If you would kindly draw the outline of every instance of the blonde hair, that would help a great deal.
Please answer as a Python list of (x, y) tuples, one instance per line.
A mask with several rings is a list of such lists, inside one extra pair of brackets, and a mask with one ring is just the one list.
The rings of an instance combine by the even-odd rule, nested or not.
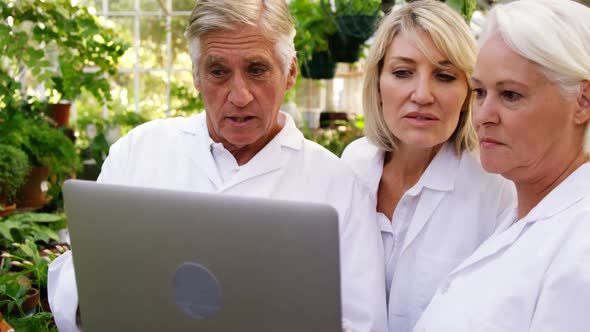
[[(367, 57), (363, 90), (363, 104), (365, 116), (365, 134), (370, 142), (387, 151), (395, 151), (397, 139), (389, 129), (384, 118), (379, 91), (379, 80), (385, 55), (394, 38), (401, 32), (408, 33), (412, 36), (418, 47), (428, 60), (438, 66), (430, 52), (417, 35), (418, 31), (424, 31), (430, 36), (440, 52), (455, 66), (465, 73), (467, 78), (472, 74), (475, 62), (477, 51), (476, 43), (467, 25), (461, 16), (445, 4), (434, 0), (425, 0), (410, 3), (384, 17), (376, 32), (374, 41)], [(471, 104), (471, 89), (467, 85), (468, 93), (464, 104), (465, 110), (461, 112), (458, 125), (449, 140), (453, 142), (456, 153), (477, 148), (478, 144), (477, 136), (471, 120), (472, 115)]]
[(282, 63), (284, 73), (288, 72), (296, 55), (293, 41), (295, 34), (294, 25), (285, 0), (198, 0), (190, 15), (188, 27), (185, 33), (187, 40), (190, 55), (193, 65), (193, 73), (196, 77), (198, 70), (198, 63), (201, 55), (200, 38), (213, 31), (231, 31), (242, 25), (258, 27), (271, 41), (275, 42), (277, 53)]

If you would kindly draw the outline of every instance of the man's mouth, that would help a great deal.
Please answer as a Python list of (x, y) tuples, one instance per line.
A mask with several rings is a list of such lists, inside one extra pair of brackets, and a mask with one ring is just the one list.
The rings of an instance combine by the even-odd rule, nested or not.
[(253, 119), (255, 118), (252, 116), (246, 116), (244, 117), (229, 117), (227, 118), (235, 122), (239, 123), (243, 123)]

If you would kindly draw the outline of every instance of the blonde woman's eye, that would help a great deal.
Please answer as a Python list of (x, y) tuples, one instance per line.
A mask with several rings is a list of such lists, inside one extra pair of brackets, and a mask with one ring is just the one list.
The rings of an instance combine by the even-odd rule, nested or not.
[(400, 78), (406, 78), (411, 76), (412, 74), (412, 72), (408, 70), (402, 69), (398, 70), (394, 70), (392, 73), (395, 77)]
[(435, 76), (441, 81), (446, 82), (450, 82), (456, 80), (456, 77), (452, 75), (443, 73), (440, 73)]

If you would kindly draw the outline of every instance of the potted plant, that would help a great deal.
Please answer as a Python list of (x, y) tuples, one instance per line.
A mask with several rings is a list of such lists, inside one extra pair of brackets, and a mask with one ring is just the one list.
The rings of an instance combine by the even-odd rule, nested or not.
[(0, 144), (0, 216), (6, 216), (14, 210), (16, 194), (20, 188), (25, 182), (30, 170), (30, 167), (27, 155), (21, 150), (12, 146)]
[(333, 58), (338, 62), (354, 63), (359, 60), (361, 47), (363, 46), (367, 39), (371, 37), (375, 30), (378, 19), (380, 15), (381, 0), (335, 0), (335, 9), (333, 12), (328, 0), (321, 0), (322, 7), (325, 13), (333, 19), (338, 33), (329, 38), (329, 45)]
[(26, 207), (32, 209), (39, 208), (46, 204), (49, 200), (42, 185), (51, 174), (53, 179), (52, 183), (58, 185), (66, 178), (72, 175), (79, 166), (79, 158), (73, 142), (65, 136), (62, 130), (51, 127), (45, 120), (34, 118), (27, 118), (23, 114), (17, 113), (6, 119), (0, 129), (0, 143), (6, 144), (19, 148), (27, 154), (31, 168), (28, 180), (17, 195), (17, 203), (22, 208)]
[(334, 77), (336, 65), (330, 54), (327, 41), (330, 35), (336, 33), (336, 27), (333, 20), (324, 12), (319, 1), (309, 0), (292, 0), (289, 5), (289, 9), (294, 21), (296, 29), (296, 35), (294, 41), (300, 63), (301, 74), (304, 78), (321, 79), (329, 79)]
[[(118, 61), (128, 47), (116, 34), (112, 29), (106, 27), (84, 7), (80, 6), (69, 0), (40, 1), (32, 0), (10, 0), (0, 2), (0, 48), (4, 60), (2, 64), (6, 73), (13, 78), (29, 75), (36, 84), (44, 84), (47, 94), (42, 98), (48, 98), (51, 103), (73, 101), (84, 90), (88, 91), (101, 103), (108, 103), (111, 99), (110, 86), (108, 76), (116, 73)], [(56, 115), (54, 111), (49, 108), (49, 113)]]

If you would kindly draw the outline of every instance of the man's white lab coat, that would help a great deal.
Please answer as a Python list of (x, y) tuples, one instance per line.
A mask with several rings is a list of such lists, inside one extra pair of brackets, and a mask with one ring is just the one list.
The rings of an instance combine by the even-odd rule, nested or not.
[[(371, 215), (372, 211), (362, 187), (358, 185), (351, 170), (327, 150), (316, 144), (306, 140), (288, 115), (281, 113), (279, 117), (285, 124), (281, 132), (224, 184), (211, 152), (211, 142), (206, 125), (206, 114), (196, 116), (153, 121), (136, 128), (112, 146), (98, 181), (106, 183), (136, 186), (218, 193), (242, 196), (260, 197), (331, 204), (338, 211), (340, 219), (341, 274), (342, 282), (343, 317), (346, 326), (355, 331), (386, 331), (383, 259), (380, 255), (380, 239)], [(75, 314), (77, 299), (71, 256), (66, 255), (59, 258), (50, 265), (48, 288), (51, 307), (61, 332), (78, 331), (75, 325)]]
[[(410, 332), (433, 296), (441, 281), (495, 231), (498, 224), (499, 215), (510, 212), (515, 203), (514, 185), (500, 176), (485, 172), (474, 154), (466, 150), (457, 156), (452, 145), (448, 142), (440, 149), (416, 184), (403, 195), (394, 211), (392, 224), (384, 217), (375, 221), (383, 231), (384, 255), (389, 292), (388, 309), (389, 332)], [(369, 188), (374, 207), (377, 202), (377, 192), (383, 169), (384, 152), (363, 138), (349, 145), (341, 158), (353, 168), (357, 175)], [(388, 239), (393, 232), (394, 240)]]
[(517, 221), (517, 210), (506, 218), (496, 234), (481, 245), (476, 252), (451, 273), (441, 286), (415, 328), (416, 332), (436, 332), (440, 331), (467, 332), (590, 332), (590, 163), (579, 168), (553, 190), (523, 218)]

